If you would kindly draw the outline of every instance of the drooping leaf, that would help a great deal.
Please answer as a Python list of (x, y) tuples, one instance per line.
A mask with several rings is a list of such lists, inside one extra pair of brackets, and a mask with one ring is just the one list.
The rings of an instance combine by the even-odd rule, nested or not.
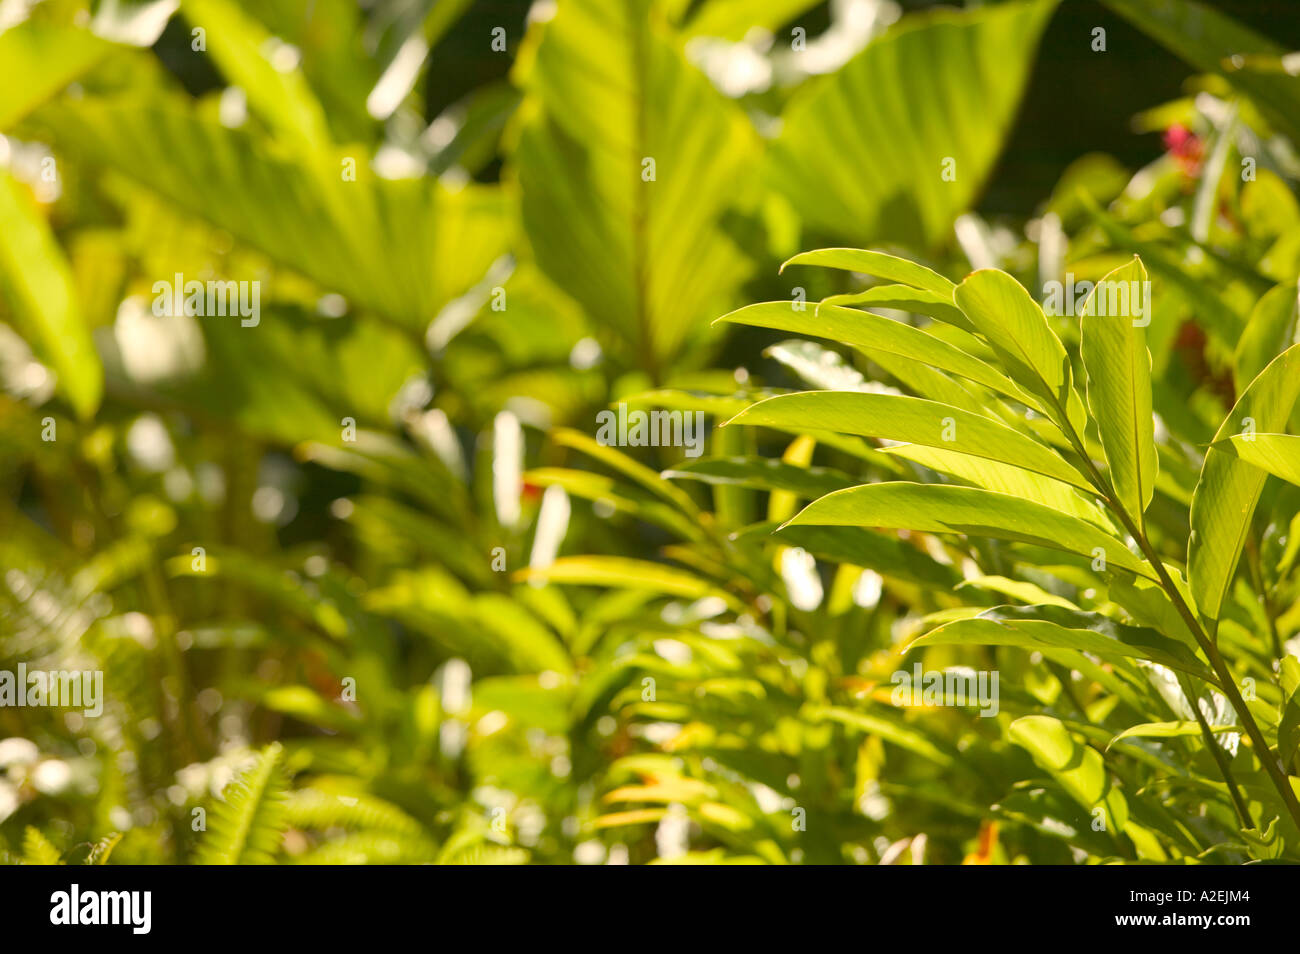
[(1049, 2), (1011, 3), (960, 12), (943, 11), (911, 18), (872, 42), (834, 74), (796, 94), (784, 112), (782, 130), (773, 147), (770, 163), (772, 179), (815, 227), (862, 243), (887, 239), (928, 248), (947, 235), (955, 218), (972, 203), (999, 153), (1027, 78), (1040, 34), (1056, 4)]
[(965, 453), (917, 444), (903, 444), (885, 448), (885, 453), (912, 461), (930, 469), (958, 478), (980, 488), (1026, 499), (1087, 521), (1109, 531), (1111, 524), (1104, 511), (1072, 486), (1019, 467)]
[(1300, 747), (1300, 659), (1293, 655), (1286, 655), (1281, 661), (1280, 684), (1282, 692), (1282, 698), (1279, 715), (1278, 738), (1278, 754), (1284, 765), (1288, 764)]
[(717, 320), (787, 331), (834, 340), (852, 346), (869, 356), (879, 353), (899, 355), (977, 382), (1025, 403), (1037, 403), (1025, 391), (993, 367), (946, 342), (910, 325), (867, 312), (824, 304), (814, 312), (805, 306), (804, 311), (796, 311), (790, 302), (769, 302), (744, 307)]
[[(1173, 721), (1167, 722), (1145, 723), (1129, 727), (1116, 735), (1107, 745), (1108, 749), (1124, 740), (1132, 738), (1172, 738), (1201, 736), (1200, 725), (1194, 721)], [(1211, 732), (1240, 732), (1240, 726), (1211, 726)]]
[(931, 269), (909, 260), (885, 253), (854, 248), (826, 248), (799, 253), (788, 260), (781, 267), (782, 272), (791, 265), (805, 265), (826, 267), (871, 275), (928, 291), (942, 299), (950, 299), (955, 286), (951, 281)]
[(997, 421), (937, 402), (900, 395), (830, 391), (814, 391), (773, 397), (752, 405), (727, 423), (781, 427), (802, 426), (936, 447), (1007, 463), (1082, 488), (1089, 487), (1087, 480), (1049, 448)]
[(1069, 649), (1090, 653), (1103, 660), (1144, 659), (1194, 674), (1209, 681), (1215, 680), (1207, 665), (1199, 660), (1185, 644), (1164, 636), (1152, 629), (1121, 624), (1099, 614), (1081, 612), (1055, 605), (1036, 605), (1025, 607), (1000, 606), (983, 612), (977, 617), (947, 623), (920, 637), (911, 644), (911, 648), (938, 645), (960, 645), (967, 644), (1011, 646), (1032, 650)]
[(1084, 303), (1081, 320), (1081, 355), (1087, 375), (1088, 402), (1098, 427), (1110, 477), (1119, 503), (1141, 529), (1145, 523), (1144, 511), (1152, 498), (1158, 464), (1154, 434), (1150, 372), (1151, 364), (1143, 324), (1151, 317), (1142, 311), (1149, 308), (1147, 273), (1137, 257), (1108, 273), (1098, 282)]
[(1226, 442), (1219, 442), (1216, 447), (1283, 480), (1300, 486), (1300, 436), (1285, 434), (1254, 433), (1231, 435)]
[(1188, 577), (1199, 608), (1208, 619), (1217, 620), (1246, 539), (1257, 502), (1268, 475), (1266, 471), (1225, 450), (1220, 443), (1235, 434), (1246, 432), (1268, 433), (1284, 431), (1300, 394), (1300, 345), (1295, 345), (1273, 360), (1247, 388), (1220, 427), (1207, 453), (1191, 504), (1191, 534), (1188, 550)]
[(1234, 379), (1238, 392), (1243, 391), (1275, 356), (1300, 340), (1300, 301), (1295, 283), (1276, 286), (1262, 296), (1253, 308), (1246, 327), (1241, 334), (1234, 357)]
[(850, 526), (905, 529), (936, 533), (956, 533), (1028, 543), (1091, 557), (1103, 556), (1108, 564), (1156, 580), (1154, 571), (1112, 536), (1093, 525), (1029, 501), (976, 488), (897, 482), (884, 482), (839, 491), (811, 503), (791, 520), (790, 525)]
[(7, 171), (0, 170), (0, 279), (0, 288), (17, 329), (23, 333), (38, 357), (49, 364), (58, 376), (58, 387), (81, 418), (91, 417), (99, 406), (103, 387), (103, 370), (77, 297), (71, 269), (49, 226), (26, 191)]
[[(480, 280), (506, 247), (505, 198), (496, 188), (469, 186), (455, 193), (429, 180), (379, 180), (369, 172), (365, 155), (334, 157), (305, 152), (292, 159), (271, 151), (246, 131), (229, 129), (174, 106), (86, 100), (46, 108), (41, 117), (55, 132), (56, 143), (82, 159), (105, 164), (206, 222), (227, 230), (239, 241), (314, 280), (319, 285), (408, 328), (423, 330), (445, 305)], [(356, 181), (343, 179), (343, 161), (355, 160)]]
[(1012, 722), (1008, 732), (1011, 741), (1027, 750), (1039, 766), (1050, 774), (1078, 804), (1091, 813), (1096, 808), (1104, 809), (1105, 830), (1116, 833), (1123, 831), (1128, 821), (1128, 805), (1122, 793), (1112, 782), (1101, 755), (1093, 748), (1076, 740), (1061, 721), (1046, 715), (1029, 715)]
[(790, 492), (806, 499), (814, 499), (825, 494), (853, 485), (856, 481), (841, 472), (819, 467), (804, 467), (772, 459), (734, 457), (730, 458), (703, 458), (687, 461), (662, 474), (667, 478), (699, 480), (711, 484), (729, 484), (762, 490)]

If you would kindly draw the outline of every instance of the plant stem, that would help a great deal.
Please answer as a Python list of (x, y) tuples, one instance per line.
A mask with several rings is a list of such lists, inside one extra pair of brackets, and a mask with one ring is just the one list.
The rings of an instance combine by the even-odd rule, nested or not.
[[(1071, 428), (1067, 435), (1084, 461), (1095, 487), (1101, 494), (1106, 505), (1122, 522), (1156, 572), (1162, 587), (1209, 661), (1220, 682), (1220, 687), (1237, 713), (1262, 765), (1282, 799), (1295, 825), (1300, 829), (1300, 803), (1288, 779), (1241, 696), (1232, 673), (1220, 652), (1190, 608), (1145, 534), (1115, 498), (1113, 491), (1097, 469)], [(1213, 752), (1217, 752), (1217, 743), (1204, 723), (1195, 700), (1189, 699)], [(1221, 765), (1235, 804), (1243, 799), (1225, 765)]]

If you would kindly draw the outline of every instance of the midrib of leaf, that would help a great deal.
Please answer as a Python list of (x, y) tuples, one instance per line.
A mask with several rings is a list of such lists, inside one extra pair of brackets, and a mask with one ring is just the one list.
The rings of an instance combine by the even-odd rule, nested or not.
[[(645, 186), (642, 180), (641, 159), (648, 155), (646, 148), (648, 141), (645, 96), (647, 61), (645, 30), (639, 29), (633, 12), (626, 7), (627, 0), (618, 0), (626, 5), (625, 29), (632, 54), (632, 115), (633, 119), (632, 154), (628, 159), (632, 185), (631, 237), (632, 241), (632, 277), (637, 329), (643, 361), (653, 383), (658, 383), (658, 363), (650, 320), (647, 289), (648, 220), (649, 204)], [(656, 157), (655, 173), (656, 183), (658, 170)]]
[(229, 847), (229, 855), (232, 863), (237, 864), (242, 857), (256, 818), (261, 814), (268, 784), (278, 762), (278, 754), (267, 754), (260, 759), (258, 765), (247, 781), (247, 788), (249, 807), (247, 811), (239, 813), (236, 828)]

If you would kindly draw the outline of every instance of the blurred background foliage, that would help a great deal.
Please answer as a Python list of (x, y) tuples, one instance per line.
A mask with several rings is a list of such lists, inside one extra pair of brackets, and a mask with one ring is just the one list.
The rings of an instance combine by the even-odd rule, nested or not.
[[(0, 708), (0, 846), (11, 859), (140, 862), (1063, 862), (1137, 856), (1093, 832), (996, 720), (957, 710), (906, 712), (878, 704), (921, 618), (1052, 588), (1050, 579), (995, 577), (999, 554), (965, 552), (923, 534), (769, 536), (802, 500), (912, 466), (861, 438), (795, 430), (779, 445), (719, 423), (767, 393), (869, 380), (924, 390), (926, 370), (711, 321), (746, 302), (860, 291), (854, 276), (779, 265), (799, 250), (838, 244), (898, 250), (957, 280), (973, 267), (1001, 266), (1034, 290), (1065, 273), (1094, 280), (1139, 251), (1157, 285), (1150, 343), (1158, 408), (1188, 447), (1209, 441), (1235, 394), (1293, 334), (1300, 243), (1297, 18), (1287, 2), (1231, 3), (1232, 22), (1205, 4), (1033, 0), (948, 6), (889, 0), (2, 0), (0, 29), (0, 668), (102, 669), (108, 701), (99, 719), (59, 710)], [(596, 412), (617, 404), (706, 414), (707, 460), (684, 459), (680, 448), (608, 448), (594, 441)], [(154, 282), (186, 279), (260, 282), (261, 320), (153, 314)], [(1262, 534), (1279, 645), (1300, 629), (1287, 522)], [(1049, 661), (1003, 654), (1004, 693), (1041, 708), (1072, 680)], [(1191, 843), (1240, 861), (1253, 855), (1215, 816)], [(1152, 800), (1207, 798), (1200, 775), (1172, 772)], [(762, 451), (779, 462), (760, 473), (741, 463)]]

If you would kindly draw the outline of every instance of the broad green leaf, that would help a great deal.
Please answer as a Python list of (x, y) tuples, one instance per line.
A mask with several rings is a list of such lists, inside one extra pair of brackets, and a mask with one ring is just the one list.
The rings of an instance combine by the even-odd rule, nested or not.
[(1129, 658), (1144, 659), (1215, 681), (1213, 673), (1182, 643), (1164, 636), (1155, 630), (1118, 623), (1098, 614), (1080, 612), (1064, 607), (1044, 604), (1025, 607), (1000, 606), (983, 612), (977, 617), (947, 623), (916, 639), (910, 648), (938, 645), (961, 645), (966, 644), (1010, 646), (1031, 650), (1068, 649), (1090, 653), (1106, 662)]
[(1238, 392), (1243, 391), (1274, 357), (1295, 343), (1300, 343), (1300, 301), (1295, 283), (1276, 286), (1262, 296), (1253, 309), (1239, 340), (1234, 357), (1234, 380)]
[(919, 548), (890, 535), (857, 528), (813, 526), (786, 526), (778, 530), (778, 523), (768, 522), (750, 526), (733, 535), (739, 541), (765, 539), (775, 532), (780, 542), (801, 548), (820, 559), (872, 569), (886, 576), (938, 589), (949, 589), (960, 581), (960, 576), (955, 567), (939, 562)]
[(515, 574), (518, 579), (557, 583), (644, 589), (659, 593), (694, 599), (710, 596), (720, 596), (734, 609), (740, 609), (741, 605), (734, 596), (717, 589), (708, 581), (692, 573), (649, 561), (629, 558), (597, 556), (561, 557), (547, 567), (522, 570)]
[(1017, 382), (1039, 398), (1044, 411), (1058, 426), (1082, 436), (1086, 423), (1086, 415), (1080, 398), (1073, 385), (1073, 375), (1069, 359), (1060, 340), (1050, 326), (1041, 308), (1018, 282), (1004, 271), (983, 269), (970, 274), (955, 290), (953, 298), (978, 331), (989, 341)]
[(77, 300), (72, 271), (49, 226), (26, 189), (6, 171), (0, 169), (0, 289), (14, 324), (40, 359), (50, 365), (57, 374), (59, 388), (80, 418), (90, 418), (99, 406), (103, 388), (103, 372), (90, 332)]
[(1294, 757), (1300, 744), (1300, 660), (1294, 655), (1285, 655), (1281, 662), (1280, 684), (1282, 692), (1282, 698), (1279, 715), (1278, 740), (1279, 756), (1285, 766)]
[(854, 485), (858, 481), (839, 471), (818, 467), (804, 467), (778, 460), (762, 458), (731, 457), (690, 459), (663, 473), (664, 478), (691, 479), (713, 484), (728, 484), (762, 490), (790, 492), (806, 499), (814, 499), (828, 493)]
[[(369, 173), (365, 156), (322, 157), (309, 151), (292, 158), (271, 151), (247, 131), (229, 129), (175, 106), (87, 100), (48, 107), (41, 116), (54, 132), (56, 144), (79, 158), (108, 166), (188, 212), (231, 233), (236, 240), (303, 274), (321, 286), (408, 328), (423, 330), (445, 305), (475, 284), (506, 249), (506, 197), (496, 188), (470, 186), (454, 193), (428, 180), (381, 180)], [(345, 181), (340, 173), (343, 158), (355, 158), (357, 181)], [(333, 167), (328, 175), (317, 174), (323, 162)]]
[(1191, 504), (1191, 534), (1188, 551), (1188, 576), (1197, 604), (1206, 618), (1217, 620), (1249, 531), (1255, 506), (1268, 476), (1267, 472), (1223, 449), (1220, 443), (1235, 434), (1252, 431), (1258, 433), (1284, 432), (1300, 393), (1300, 345), (1295, 345), (1273, 360), (1247, 388), (1220, 427), (1207, 453)]
[(1088, 402), (1097, 425), (1117, 501), (1142, 529), (1145, 525), (1144, 512), (1152, 497), (1158, 465), (1155, 442), (1151, 386), (1151, 363), (1143, 323), (1150, 320), (1147, 274), (1138, 257), (1132, 261), (1109, 272), (1097, 284), (1084, 303), (1081, 320), (1081, 355), (1087, 375)]
[(808, 426), (850, 434), (920, 444), (972, 455), (1006, 463), (1086, 489), (1089, 482), (1049, 448), (999, 422), (957, 408), (924, 399), (900, 395), (830, 391), (813, 391), (773, 397), (751, 406), (726, 423), (783, 427)]
[(1283, 480), (1300, 486), (1300, 436), (1285, 434), (1256, 433), (1231, 435), (1227, 441), (1216, 445), (1220, 449)]
[(864, 311), (824, 304), (814, 312), (808, 309), (796, 311), (790, 302), (769, 302), (744, 307), (717, 320), (804, 334), (833, 340), (852, 346), (868, 356), (883, 353), (907, 358), (979, 383), (1022, 402), (1037, 404), (1031, 396), (995, 368), (946, 342), (910, 325)]
[(664, 479), (662, 475), (647, 467), (616, 448), (601, 444), (589, 435), (571, 428), (556, 428), (551, 433), (551, 439), (559, 445), (572, 448), (585, 454), (632, 479), (651, 492), (660, 496), (679, 507), (685, 514), (698, 514), (698, 508), (688, 495)]
[[(1108, 750), (1121, 741), (1132, 738), (1171, 738), (1201, 736), (1200, 725), (1194, 721), (1173, 721), (1169, 722), (1146, 723), (1133, 726), (1115, 735), (1107, 746)], [(1241, 732), (1240, 726), (1210, 726), (1211, 732)]]
[(780, 267), (782, 272), (791, 265), (805, 265), (826, 267), (860, 273), (886, 279), (928, 291), (943, 300), (950, 300), (955, 286), (951, 281), (934, 271), (913, 261), (885, 253), (853, 248), (826, 248), (799, 253), (788, 260)]
[(1010, 740), (1028, 751), (1038, 766), (1048, 772), (1085, 810), (1091, 811), (1099, 807), (1104, 809), (1105, 830), (1118, 834), (1124, 830), (1128, 822), (1128, 805), (1121, 791), (1113, 785), (1100, 753), (1075, 739), (1065, 725), (1057, 719), (1043, 715), (1029, 715), (1016, 720), (1007, 730)]
[(531, 68), (520, 68), (516, 78), (528, 93), (514, 164), (522, 191), (522, 221), (540, 267), (583, 306), (593, 322), (616, 335), (622, 358), (657, 377), (688, 339), (707, 329), (706, 319), (750, 270), (750, 262), (720, 228), (720, 219), (744, 186), (758, 141), (741, 108), (719, 92), (690, 64), (649, 15), (649, 0), (567, 0), (552, 21), (534, 26), (542, 35)]
[(863, 731), (928, 759), (943, 767), (950, 767), (955, 761), (955, 755), (944, 750), (919, 729), (902, 722), (897, 717), (831, 706), (811, 708), (806, 714), (811, 718), (819, 717), (838, 722), (849, 727)]
[(40, 21), (28, 21), (0, 32), (0, 131), (6, 130), (71, 82), (101, 62), (113, 49), (113, 45), (86, 30), (60, 26)]
[(760, 5), (748, 0), (708, 0), (701, 4), (686, 4), (692, 7), (692, 13), (684, 31), (690, 37), (702, 36), (723, 38), (735, 42), (742, 41), (750, 31), (756, 29), (771, 31), (791, 22), (808, 10), (818, 5), (821, 0), (768, 0)]
[(771, 179), (815, 228), (859, 242), (889, 240), (926, 248), (948, 239), (954, 219), (973, 202), (1001, 150), (1029, 74), (1040, 34), (1056, 5), (1050, 1), (1000, 4), (961, 12), (939, 11), (908, 18), (872, 43), (832, 75), (795, 93), (783, 114), (781, 132), (771, 149)]
[(876, 285), (864, 291), (830, 296), (820, 302), (816, 309), (819, 314), (827, 307), (856, 305), (903, 310), (927, 316), (967, 331), (973, 331), (973, 327), (964, 314), (953, 303), (950, 289), (944, 294), (900, 284)]
[(181, 0), (181, 11), (192, 26), (204, 28), (207, 36), (207, 51), (231, 84), (243, 90), (251, 106), (273, 129), (302, 148), (321, 148), (330, 138), (323, 110), (299, 68), (282, 70), (267, 57), (274, 51), (274, 39), (267, 29), (232, 0)]
[(1021, 468), (965, 453), (917, 444), (903, 444), (885, 448), (884, 452), (892, 456), (907, 459), (936, 471), (950, 475), (980, 488), (1026, 499), (1079, 518), (1109, 531), (1112, 526), (1104, 511), (1069, 485)]
[(1104, 555), (1109, 567), (1116, 567), (1156, 580), (1156, 572), (1111, 535), (1079, 519), (1062, 514), (1040, 504), (976, 488), (897, 482), (885, 482), (839, 491), (811, 503), (789, 522), (794, 525), (846, 526), (905, 529), (936, 533), (955, 533), (1028, 543), (1094, 558)]

